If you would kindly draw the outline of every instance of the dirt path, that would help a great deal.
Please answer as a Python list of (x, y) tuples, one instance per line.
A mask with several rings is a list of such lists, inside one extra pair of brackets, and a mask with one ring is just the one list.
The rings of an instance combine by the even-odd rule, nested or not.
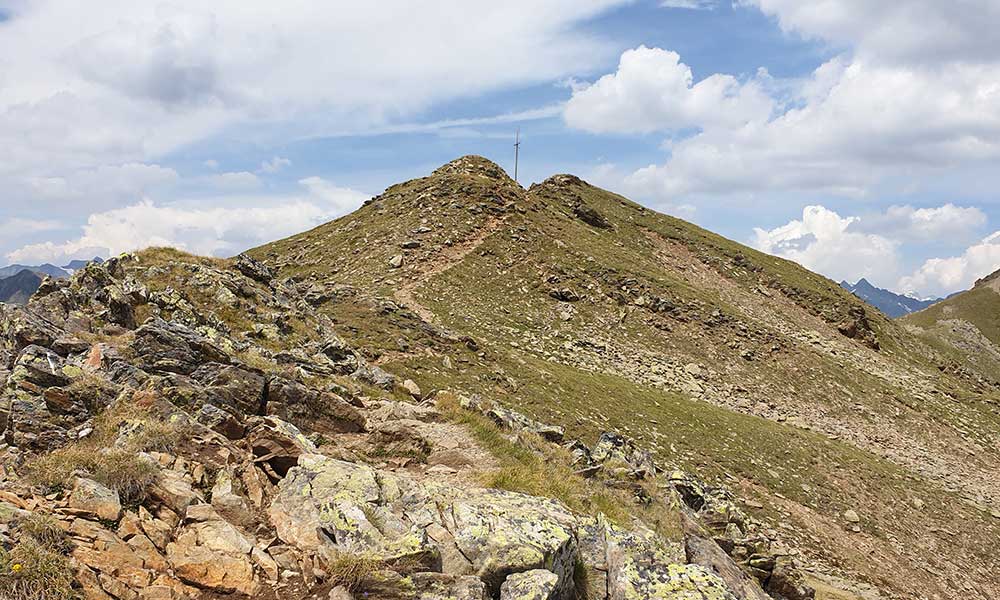
[(472, 236), (443, 249), (440, 255), (433, 260), (422, 263), (417, 266), (416, 272), (393, 293), (395, 299), (418, 315), (423, 320), (430, 323), (437, 323), (437, 318), (431, 310), (421, 304), (416, 298), (414, 294), (417, 289), (432, 278), (443, 273), (458, 264), (467, 256), (478, 248), (483, 242), (500, 228), (506, 222), (506, 215), (502, 217), (490, 217)]

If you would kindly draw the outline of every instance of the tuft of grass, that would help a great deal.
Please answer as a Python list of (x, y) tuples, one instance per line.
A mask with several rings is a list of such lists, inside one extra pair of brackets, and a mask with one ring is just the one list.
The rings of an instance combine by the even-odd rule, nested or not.
[(72, 399), (81, 403), (92, 411), (96, 411), (110, 404), (114, 399), (116, 392), (115, 386), (109, 380), (92, 373), (85, 373), (72, 381), (65, 389)]
[(142, 458), (134, 451), (115, 448), (101, 450), (89, 445), (80, 444), (67, 447), (40, 457), (27, 465), (27, 480), (33, 484), (44, 487), (48, 491), (62, 490), (76, 472), (83, 472), (99, 483), (117, 492), (122, 502), (127, 504), (139, 501), (145, 497), (145, 492), (155, 482), (159, 472), (158, 466), (150, 461)]
[(132, 399), (122, 399), (102, 411), (94, 420), (94, 431), (89, 437), (34, 459), (26, 465), (27, 481), (51, 491), (62, 490), (76, 472), (83, 472), (96, 481), (118, 492), (123, 503), (133, 503), (144, 499), (146, 490), (155, 482), (159, 472), (158, 466), (140, 457), (138, 453), (154, 450), (168, 450), (181, 440), (185, 432), (184, 425), (164, 418), (149, 407), (141, 406)]
[(72, 587), (74, 576), (73, 568), (68, 558), (30, 537), (26, 537), (9, 550), (0, 548), (0, 598), (7, 600), (77, 600), (80, 596)]
[(343, 553), (336, 556), (328, 565), (328, 570), (333, 587), (342, 586), (352, 593), (362, 592), (377, 586), (382, 580), (380, 573), (384, 566), (382, 561), (372, 556), (363, 554), (349, 554)]
[(25, 518), (18, 523), (18, 528), (22, 536), (26, 536), (50, 550), (62, 554), (66, 554), (74, 547), (68, 535), (55, 518), (50, 515), (39, 514), (35, 513)]
[(517, 443), (511, 440), (487, 417), (461, 408), (453, 394), (438, 394), (437, 406), (448, 419), (466, 426), (480, 445), (496, 459), (501, 468), (483, 475), (482, 483), (488, 487), (556, 499), (574, 511), (591, 515), (602, 514), (617, 525), (629, 526), (633, 518), (640, 518), (658, 530), (668, 531), (665, 527), (657, 527), (657, 523), (675, 521), (674, 509), (664, 503), (653, 503), (647, 506), (637, 505), (627, 490), (606, 488), (600, 481), (582, 478), (570, 466), (571, 458), (568, 452), (547, 442), (536, 436), (521, 436)]

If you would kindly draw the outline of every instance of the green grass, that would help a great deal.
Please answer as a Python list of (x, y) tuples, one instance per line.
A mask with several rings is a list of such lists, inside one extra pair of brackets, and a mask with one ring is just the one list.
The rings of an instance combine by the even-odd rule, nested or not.
[(517, 441), (513, 441), (490, 420), (484, 416), (461, 408), (454, 394), (443, 392), (438, 394), (437, 405), (447, 418), (466, 427), (478, 443), (492, 455), (499, 465), (498, 469), (486, 473), (482, 478), (483, 486), (556, 499), (577, 512), (594, 516), (602, 514), (614, 523), (629, 528), (633, 518), (639, 518), (669, 539), (679, 539), (678, 518), (674, 508), (664, 502), (644, 506), (637, 504), (630, 492), (609, 487), (599, 479), (585, 479), (574, 472), (568, 452), (535, 436), (521, 434)]

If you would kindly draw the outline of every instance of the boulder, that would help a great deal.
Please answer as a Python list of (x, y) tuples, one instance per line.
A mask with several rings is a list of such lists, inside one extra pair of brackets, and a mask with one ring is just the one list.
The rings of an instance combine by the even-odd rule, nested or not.
[(401, 561), (420, 564), (431, 571), (443, 568), (451, 574), (475, 573), (495, 596), (509, 574), (536, 569), (548, 569), (557, 575), (556, 598), (568, 598), (572, 590), (574, 569), (578, 555), (576, 536), (579, 518), (557, 501), (500, 490), (458, 487), (417, 479), (319, 455), (301, 455), (298, 463), (278, 485), (269, 512), (279, 538), (307, 553), (329, 556), (366, 553), (391, 564)]
[(673, 560), (669, 552), (652, 536), (618, 531), (610, 526), (607, 537), (608, 600), (737, 600), (718, 576), (701, 566), (680, 564)]
[(17, 357), (10, 379), (11, 383), (30, 392), (39, 391), (44, 388), (57, 387), (68, 385), (72, 374), (83, 374), (79, 368), (66, 366), (62, 358), (46, 348), (35, 345), (31, 345), (24, 348)]
[(363, 431), (365, 427), (365, 420), (358, 410), (342, 397), (334, 393), (312, 389), (300, 383), (285, 378), (275, 377), (270, 379), (267, 389), (267, 404), (268, 412), (292, 422), (320, 427), (324, 433), (339, 433)]
[(117, 492), (108, 488), (93, 480), (77, 476), (70, 496), (69, 507), (76, 510), (86, 512), (106, 521), (117, 521), (121, 513), (122, 506)]
[(256, 417), (248, 419), (246, 440), (253, 454), (254, 462), (260, 466), (272, 481), (276, 482), (285, 476), (291, 468), (296, 465), (300, 456), (306, 454), (315, 454), (318, 450), (315, 445), (292, 424), (272, 416), (273, 417)]
[(500, 600), (556, 600), (555, 593), (559, 579), (558, 575), (543, 569), (537, 569), (509, 575), (501, 587)]
[(633, 440), (614, 432), (603, 432), (597, 443), (591, 451), (591, 457), (594, 462), (604, 464), (617, 463), (627, 468), (632, 476), (638, 479), (644, 479), (654, 476), (656, 471), (651, 453), (640, 448)]
[(197, 502), (205, 502), (200, 493), (194, 490), (192, 486), (193, 482), (187, 474), (176, 470), (164, 469), (157, 480), (150, 488), (148, 492), (150, 497), (162, 503), (176, 513), (182, 515), (186, 513), (188, 506)]
[(245, 254), (240, 254), (237, 258), (234, 267), (243, 275), (258, 282), (266, 284), (270, 284), (274, 277), (273, 273), (270, 268), (261, 262), (251, 258)]
[(132, 348), (139, 367), (149, 372), (190, 374), (206, 363), (228, 363), (229, 359), (226, 353), (205, 336), (191, 328), (176, 321), (165, 321), (158, 317), (152, 317), (136, 330)]
[(488, 600), (487, 590), (484, 583), (478, 578), (474, 576), (459, 576), (436, 573), (424, 572), (410, 575), (418, 600)]
[(191, 505), (186, 509), (185, 523), (173, 542), (167, 544), (166, 555), (171, 567), (180, 579), (197, 587), (221, 593), (240, 593), (253, 596), (259, 585), (250, 556), (254, 548), (254, 542), (225, 520), (209, 505)]

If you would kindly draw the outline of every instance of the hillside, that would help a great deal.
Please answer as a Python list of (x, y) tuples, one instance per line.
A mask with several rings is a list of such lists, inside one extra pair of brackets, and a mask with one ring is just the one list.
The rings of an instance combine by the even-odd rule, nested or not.
[(902, 321), (911, 331), (951, 353), (956, 361), (973, 370), (982, 378), (996, 380), (1000, 371), (1000, 270), (977, 281), (972, 289), (951, 296), (945, 300), (906, 318)]
[(38, 288), (42, 280), (42, 276), (32, 271), (26, 269), (8, 277), (0, 278), (0, 302), (5, 302), (13, 304), (23, 304), (27, 302), (30, 297)]
[(863, 278), (854, 284), (843, 281), (839, 285), (881, 311), (886, 315), (892, 318), (896, 318), (922, 310), (940, 301), (941, 299), (921, 300), (873, 286), (870, 282)]
[[(666, 464), (680, 464), (730, 483), (769, 508), (763, 511), (774, 527), (794, 532), (788, 539), (821, 572), (846, 573), (908, 597), (953, 597), (947, 579), (969, 590), (992, 590), (996, 559), (984, 550), (998, 531), (998, 468), (996, 383), (963, 372), (952, 356), (921, 341), (837, 285), (790, 262), (757, 252), (562, 174), (524, 191), (489, 161), (468, 156), (444, 166), (428, 177), (393, 186), (350, 216), (250, 252), (273, 269), (308, 286), (307, 300), (329, 316), (348, 339), (380, 367), (410, 376), (423, 387), (455, 387), (475, 391), (592, 440), (609, 425), (637, 439)], [(841, 515), (849, 509), (864, 515), (860, 534), (850, 533)]]
[(756, 600), (991, 599), (1000, 595), (995, 541), (1000, 538), (1000, 421), (995, 380), (980, 376), (944, 342), (914, 334), (823, 277), (561, 174), (525, 190), (485, 158), (465, 156), (423, 178), (395, 185), (349, 216), (232, 259), (200, 258), (169, 249), (152, 249), (84, 267), (67, 279), (48, 279), (24, 307), (0, 305), (0, 598), (185, 600), (260, 598), (267, 600), (578, 600)]

